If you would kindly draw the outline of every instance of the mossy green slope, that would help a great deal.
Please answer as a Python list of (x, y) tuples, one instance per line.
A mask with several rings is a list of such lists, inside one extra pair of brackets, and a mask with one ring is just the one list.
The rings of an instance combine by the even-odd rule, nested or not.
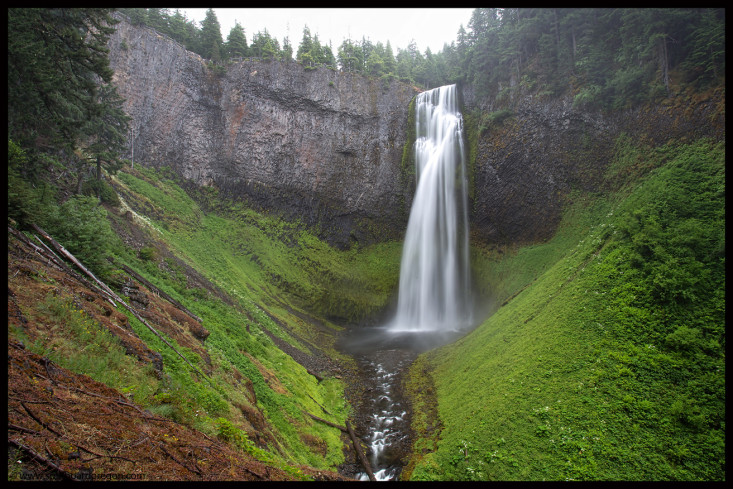
[[(212, 383), (191, 381), (190, 368), (133, 317), (130, 321), (139, 336), (153, 349), (163, 354), (164, 369), (172, 382), (162, 403), (155, 399), (141, 399), (142, 404), (152, 403), (152, 409), (220, 435), (265, 461), (302, 464), (334, 470), (344, 460), (339, 430), (313, 421), (306, 413), (320, 415), (342, 425), (350, 414), (342, 381), (331, 376), (320, 382), (271, 340), (267, 332), (307, 355), (314, 344), (324, 355), (348, 365), (349, 360), (333, 348), (337, 332), (342, 328), (327, 319), (346, 321), (361, 318), (380, 310), (387, 302), (398, 277), (400, 244), (392, 242), (342, 252), (322, 242), (300, 224), (255, 212), (243, 205), (220, 198), (213, 189), (193, 190), (194, 200), (168, 172), (140, 169), (119, 173), (114, 181), (123, 203), (147, 230), (153, 247), (165, 247), (225, 293), (235, 305), (231, 305), (199, 288), (191, 288), (175, 261), (141, 250), (140, 258), (127, 254), (116, 257), (201, 317), (210, 334), (205, 343), (208, 354), (216, 361)], [(262, 411), (275, 437), (268, 452), (256, 448), (237, 427), (233, 407), (251, 402), (237, 388), (233, 376), (250, 380), (258, 408)], [(198, 365), (201, 361), (193, 353), (177, 346)]]
[[(621, 137), (618, 153), (607, 174), (618, 190), (599, 196), (576, 196), (555, 238), (547, 243), (500, 255), (474, 251), (481, 259), (474, 265), (486, 287), (504, 304), (488, 320), (458, 342), (424, 354), (412, 372), (413, 383), (430, 371), (435, 390), (441, 434), (437, 439), (423, 426), (414, 426), (422, 436), (415, 446), (429, 448), (428, 453), (414, 453), (409, 478), (416, 480), (725, 480), (725, 454), (724, 145), (703, 140), (692, 143), (672, 143), (656, 148), (638, 146)], [(429, 406), (431, 400), (424, 396), (417, 401)]]

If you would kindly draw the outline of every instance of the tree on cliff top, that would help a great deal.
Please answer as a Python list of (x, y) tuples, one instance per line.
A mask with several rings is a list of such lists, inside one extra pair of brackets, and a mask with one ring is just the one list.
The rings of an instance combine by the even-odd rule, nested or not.
[(248, 57), (249, 52), (244, 29), (236, 20), (235, 25), (231, 29), (226, 42), (226, 53), (228, 58), (239, 57)]
[(219, 22), (213, 9), (209, 8), (207, 10), (205, 19), (201, 23), (201, 40), (202, 56), (215, 62), (222, 60), (221, 51), (223, 43)]

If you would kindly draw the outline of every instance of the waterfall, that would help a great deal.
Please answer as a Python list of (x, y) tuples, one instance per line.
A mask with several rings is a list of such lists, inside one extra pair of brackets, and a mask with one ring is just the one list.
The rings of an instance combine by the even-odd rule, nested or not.
[(457, 106), (457, 85), (448, 85), (418, 94), (415, 102), (416, 140), (414, 145), (417, 186), (408, 222), (401, 261), (398, 302), (396, 316), (389, 327), (390, 331), (435, 332), (458, 330), (470, 326), (473, 320), (468, 242), (467, 191), (465, 153), (462, 136), (462, 117)]

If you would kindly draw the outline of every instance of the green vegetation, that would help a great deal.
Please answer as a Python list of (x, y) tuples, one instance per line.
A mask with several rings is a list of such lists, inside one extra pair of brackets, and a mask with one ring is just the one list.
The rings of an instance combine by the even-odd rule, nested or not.
[(39, 304), (33, 313), (49, 326), (47, 337), (29, 341), (21, 330), (13, 332), (17, 337), (25, 342), (30, 350), (45, 356), (55, 363), (70, 370), (83, 373), (125, 394), (130, 394), (135, 401), (144, 403), (150, 401), (157, 387), (151, 365), (141, 367), (133, 357), (127, 354), (117, 338), (97, 322), (90, 317), (70, 299), (62, 299), (50, 294), (45, 301)]
[[(675, 85), (704, 89), (719, 83), (725, 72), (725, 11), (721, 8), (691, 9), (687, 8), (476, 8), (466, 26), (461, 25), (453, 42), (434, 53), (428, 48), (422, 53), (414, 41), (394, 52), (389, 41), (375, 43), (364, 37), (360, 40), (346, 39), (335, 50), (329, 45), (322, 44), (306, 25), (295, 59), (309, 69), (324, 66), (375, 77), (389, 76), (427, 88), (460, 82), (472, 84), (480, 98), (492, 97), (505, 104), (512, 92), (523, 90), (542, 96), (571, 95), (577, 106), (606, 109), (624, 107), (668, 97), (677, 90)], [(249, 48), (240, 26), (232, 28), (227, 43), (222, 43), (214, 12), (210, 8), (200, 29), (177, 10), (150, 8), (126, 8), (121, 10), (136, 24), (146, 24), (175, 39), (205, 58), (215, 60), (246, 56), (291, 61), (293, 49), (288, 39), (284, 39), (283, 46), (265, 30), (255, 34)], [(212, 54), (211, 42), (222, 47)], [(218, 41), (208, 40), (218, 35)]]
[[(109, 66), (107, 43), (116, 22), (110, 15), (112, 9), (31, 9), (13, 8), (8, 10), (8, 139), (13, 140), (26, 151), (53, 161), (55, 165), (73, 171), (78, 181), (77, 190), (79, 194), (90, 165), (96, 165), (97, 178), (101, 178), (102, 161), (113, 172), (120, 166), (119, 154), (125, 141), (128, 118), (121, 109), (122, 100), (111, 83), (113, 73)], [(24, 167), (19, 170), (26, 179), (37, 178), (41, 168)]]
[[(345, 321), (361, 319), (384, 308), (396, 283), (401, 243), (382, 243), (367, 248), (338, 251), (318, 239), (299, 224), (254, 212), (240, 203), (226, 201), (211, 190), (200, 190), (196, 197), (206, 204), (216, 203), (218, 210), (206, 212), (164, 172), (142, 170), (120, 173), (112, 181), (120, 195), (123, 208), (131, 208), (148, 234), (148, 244), (135, 253), (121, 246), (113, 246), (109, 222), (93, 197), (74, 197), (61, 206), (54, 217), (59, 225), (48, 228), (86, 263), (112, 255), (117, 263), (126, 264), (198, 315), (209, 332), (205, 345), (206, 363), (200, 351), (191, 350), (165, 335), (167, 341), (197, 367), (208, 372), (206, 380), (192, 371), (189, 365), (127, 310), (118, 308), (141, 341), (161, 356), (164, 376), (154, 376), (150, 367), (141, 367), (106, 330), (71, 302), (51, 297), (30, 313), (51, 327), (52, 334), (31, 344), (33, 350), (74, 371), (81, 372), (134, 397), (135, 401), (154, 412), (221, 438), (256, 457), (290, 471), (292, 463), (333, 470), (343, 461), (341, 431), (311, 420), (305, 413), (324, 416), (321, 405), (331, 413), (327, 418), (343, 426), (349, 413), (342, 381), (329, 377), (319, 382), (271, 340), (270, 333), (309, 355), (306, 341), (347, 365), (351, 362), (332, 347), (339, 326), (322, 319), (324, 331), (320, 333), (307, 318), (312, 315)], [(162, 251), (171, 251), (212, 282), (230, 303), (204, 289), (191, 287), (181, 263)], [(264, 415), (265, 449), (250, 440), (245, 430), (252, 418), (242, 413), (259, 411)], [(104, 274), (113, 284), (120, 273), (108, 263)], [(248, 397), (237, 378), (250, 382), (254, 397)], [(110, 212), (112, 222), (122, 220)]]
[[(431, 373), (437, 397), (438, 415), (444, 427), (438, 439), (424, 435), (415, 446), (438, 447), (423, 456), (415, 452), (411, 479), (498, 480), (724, 480), (725, 472), (724, 144), (702, 141), (686, 144), (672, 142), (657, 148), (633, 145), (623, 138), (610, 173), (630, 175), (615, 193), (578, 200), (569, 210), (557, 235), (550, 242), (500, 254), (476, 249), (483, 282), (489, 283), (497, 302), (508, 301), (477, 329), (456, 343), (425, 354), (413, 368), (414, 383)], [(430, 406), (430, 399), (418, 397), (420, 402)]]
[[(207, 352), (221, 361), (223, 371), (235, 369), (252, 382), (258, 405), (271, 425), (286, 460), (323, 468), (334, 467), (343, 461), (339, 431), (310, 421), (303, 412), (321, 413), (314, 399), (335, 415), (334, 421), (342, 424), (349, 411), (343, 397), (343, 383), (333, 378), (319, 383), (289, 356), (282, 352), (265, 333), (264, 329), (307, 354), (307, 348), (299, 338), (319, 346), (331, 356), (348, 363), (333, 347), (334, 335), (341, 328), (323, 320), (330, 334), (321, 334), (301, 318), (310, 315), (353, 321), (380, 311), (386, 304), (398, 279), (400, 243), (384, 243), (361, 249), (354, 247), (348, 251), (339, 251), (322, 242), (298, 224), (254, 212), (241, 203), (226, 201), (211, 189), (199, 191), (197, 197), (204, 205), (218, 205), (218, 210), (206, 212), (172, 180), (152, 169), (132, 172), (120, 172), (114, 181), (125, 204), (148, 216), (147, 226), (152, 237), (165, 243), (170, 250), (207, 278), (235, 301), (235, 307), (229, 306), (200, 289), (191, 288), (173, 260), (156, 258), (150, 246), (140, 250), (140, 260), (125, 255), (119, 258), (204, 319), (210, 334), (206, 341)], [(226, 416), (231, 403), (247, 404), (240, 394), (230, 390), (226, 380), (213, 379), (218, 388), (213, 391), (204, 383), (186, 384), (190, 368), (147, 329), (130, 319), (137, 332), (151, 348), (163, 354), (163, 363), (172, 380), (171, 392), (179, 392), (162, 412), (205, 429), (211, 429), (211, 419)], [(302, 443), (303, 436), (329, 447), (326, 455), (317, 455)], [(275, 388), (263, 372), (271, 372), (280, 388)], [(207, 413), (208, 418), (191, 418), (197, 410)]]
[[(323, 242), (303, 224), (253, 210), (206, 187), (184, 192), (182, 182), (168, 170), (123, 170), (128, 120), (111, 82), (106, 44), (115, 24), (110, 9), (8, 9), (8, 223), (25, 231), (38, 223), (107, 283), (119, 286), (127, 277), (117, 266), (124, 263), (199, 316), (210, 334), (203, 343), (186, 347), (167, 335), (163, 337), (207, 376), (196, 372), (154, 333), (121, 306), (115, 312), (162, 361), (162, 372), (136, 359), (71, 296), (49, 294), (22, 313), (48, 330), (31, 341), (22, 330), (8, 331), (31, 349), (64, 367), (88, 375), (122, 392), (150, 411), (203, 431), (298, 476), (297, 463), (331, 470), (344, 461), (340, 431), (316, 422), (305, 413), (316, 413), (342, 425), (350, 414), (342, 380), (328, 376), (320, 382), (283, 350), (307, 354), (312, 344), (347, 367), (353, 361), (334, 350), (334, 334), (346, 323), (360, 321), (383, 310), (397, 284), (401, 243), (387, 242), (340, 251)], [(622, 135), (606, 173), (609, 192), (595, 196), (575, 192), (559, 229), (550, 242), (522, 247), (472, 247), (473, 273), (493, 315), (463, 340), (418, 357), (406, 388), (414, 400), (415, 452), (405, 475), (415, 479), (721, 480), (725, 478), (725, 334), (724, 144), (702, 140), (651, 147)], [(472, 84), (478, 100), (510, 105), (518, 89), (544, 97), (572, 95), (576, 107), (614, 109), (659, 100), (682, 90), (701, 91), (720, 83), (725, 72), (723, 9), (592, 9), (476, 9), (467, 30), (460, 28), (457, 42), (437, 53), (420, 52), (414, 42), (393, 56), (391, 44), (344, 40), (336, 55), (306, 29), (296, 58), (308, 68), (321, 64), (382, 79), (385, 87), (394, 78), (428, 87), (457, 82)], [(224, 44), (212, 9), (200, 29), (178, 12), (161, 9), (123, 9), (135, 24), (148, 24), (208, 58), (214, 74), (226, 72), (220, 62), (243, 56), (290, 61), (294, 51), (287, 38), (282, 46), (264, 30), (248, 46), (241, 26), (235, 26)], [(469, 177), (473, 178), (481, 133), (511, 123), (512, 109), (492, 104), (496, 111), (465, 113)], [(126, 247), (112, 229), (130, 229), (124, 211), (144, 230), (140, 249)], [(406, 183), (412, 176), (413, 100), (401, 168)], [(46, 284), (43, 270), (30, 275)], [(198, 282), (186, 267), (205, 277)]]
[[(214, 190), (202, 191), (198, 198), (217, 206), (216, 212), (207, 213), (174, 182), (145, 169), (135, 173), (121, 173), (118, 180), (126, 186), (122, 192), (135, 207), (154, 217), (151, 224), (163, 234), (167, 242), (196, 264), (196, 269), (231, 293), (243, 295), (252, 294), (255, 302), (260, 299), (277, 309), (279, 296), (283, 295), (286, 303), (303, 308), (314, 315), (341, 321), (355, 321), (380, 311), (385, 306), (398, 279), (401, 245), (393, 241), (362, 248), (356, 247), (342, 253), (318, 239), (299, 222), (288, 222), (276, 216), (267, 216), (253, 211), (241, 203), (223, 201)], [(212, 248), (212, 244), (220, 245), (222, 249)]]

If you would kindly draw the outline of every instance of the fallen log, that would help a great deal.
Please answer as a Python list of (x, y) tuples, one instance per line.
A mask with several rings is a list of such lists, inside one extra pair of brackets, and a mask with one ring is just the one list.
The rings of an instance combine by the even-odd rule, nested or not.
[(341, 426), (306, 412), (310, 417), (316, 420), (349, 434), (356, 453), (369, 478), (370, 481), (376, 481), (376, 480), (368, 460), (362, 450), (359, 441), (350, 425), (348, 421), (346, 421), (346, 427)]
[(158, 288), (126, 265), (114, 262), (116, 265), (120, 267), (144, 285), (150, 290), (159, 296), (166, 300), (191, 317), (200, 323), (204, 321), (173, 298), (163, 291)]
[(340, 430), (343, 432), (348, 433), (348, 428), (336, 424), (306, 412), (310, 417), (318, 421)]
[(47, 240), (60, 254), (68, 259), (102, 288), (103, 291), (124, 307), (144, 325), (168, 346), (196, 372), (203, 378), (212, 385), (211, 380), (196, 367), (182, 354), (174, 347), (154, 328), (143, 318), (141, 317), (135, 309), (124, 301), (103, 282), (97, 278), (94, 274), (81, 264), (74, 256), (42, 229), (35, 224), (31, 224), (34, 230)]
[(25, 452), (34, 459), (50, 468), (51, 469), (64, 479), (75, 481), (78, 479), (54, 463), (39, 454), (30, 447), (14, 439), (8, 439), (9, 444)]
[(324, 378), (320, 375), (313, 371), (307, 368), (306, 369), (307, 373), (308, 373), (314, 377), (320, 382), (324, 380)]
[(354, 432), (351, 426), (347, 420), (346, 422), (346, 426), (351, 437), (354, 446), (358, 456), (367, 473), (368, 477), (370, 481), (376, 481), (376, 479), (369, 463), (361, 448), (359, 441)]

